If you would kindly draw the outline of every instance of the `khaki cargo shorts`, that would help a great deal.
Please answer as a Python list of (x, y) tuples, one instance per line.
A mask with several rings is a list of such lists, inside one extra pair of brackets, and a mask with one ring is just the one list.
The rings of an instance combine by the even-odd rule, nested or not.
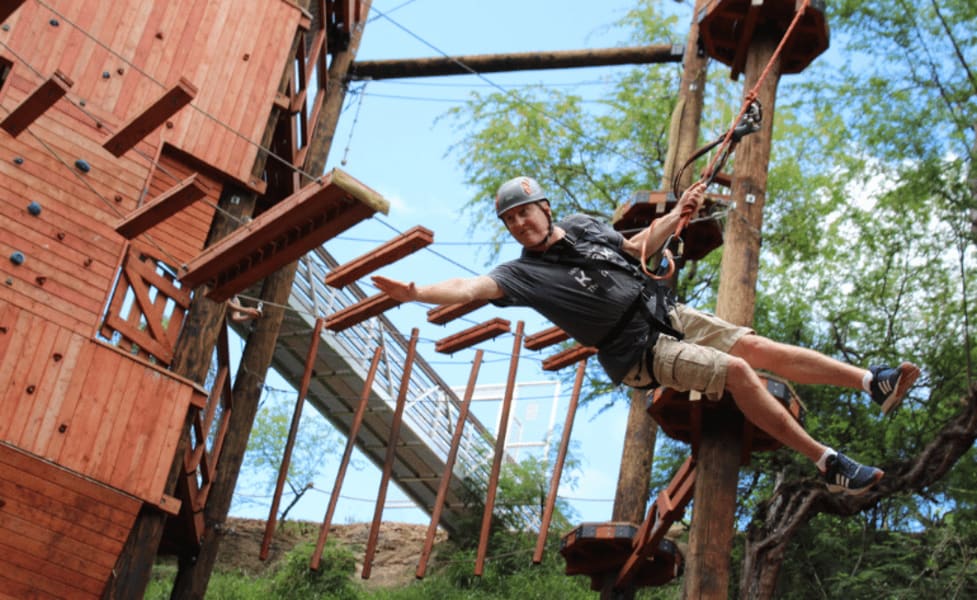
[[(670, 314), (673, 327), (685, 335), (682, 341), (661, 333), (652, 350), (652, 374), (657, 384), (681, 391), (695, 390), (703, 393), (711, 399), (718, 400), (724, 393), (727, 369), (730, 359), (729, 350), (744, 335), (755, 333), (752, 329), (731, 324), (713, 315), (701, 312), (680, 304)], [(634, 365), (621, 382), (633, 387), (646, 387), (652, 380), (648, 372), (647, 353), (638, 364)]]

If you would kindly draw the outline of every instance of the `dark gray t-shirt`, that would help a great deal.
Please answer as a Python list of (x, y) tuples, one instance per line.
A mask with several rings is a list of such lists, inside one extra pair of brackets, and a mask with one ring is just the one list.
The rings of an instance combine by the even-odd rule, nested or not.
[[(524, 250), (520, 258), (499, 265), (487, 274), (503, 289), (504, 297), (492, 302), (499, 306), (530, 306), (583, 345), (595, 346), (609, 334), (637, 300), (643, 286), (643, 278), (626, 270), (628, 264), (638, 264), (622, 250), (623, 236), (608, 225), (586, 215), (574, 214), (556, 223), (568, 234), (542, 253)], [(650, 327), (640, 311), (635, 311), (629, 322), (615, 335), (599, 347), (598, 360), (613, 382), (617, 385), (649, 344)], [(616, 268), (607, 262), (619, 264), (626, 268)]]

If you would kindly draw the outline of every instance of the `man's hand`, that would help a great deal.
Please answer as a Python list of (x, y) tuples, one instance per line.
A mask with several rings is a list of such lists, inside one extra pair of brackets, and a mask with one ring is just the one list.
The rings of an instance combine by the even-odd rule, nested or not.
[(383, 292), (395, 300), (402, 302), (409, 302), (417, 299), (417, 290), (414, 282), (403, 282), (390, 279), (379, 275), (375, 275), (371, 277), (374, 284)]
[(682, 216), (694, 215), (698, 211), (702, 204), (704, 199), (706, 188), (705, 182), (700, 181), (689, 187), (682, 195), (677, 205), (677, 208)]

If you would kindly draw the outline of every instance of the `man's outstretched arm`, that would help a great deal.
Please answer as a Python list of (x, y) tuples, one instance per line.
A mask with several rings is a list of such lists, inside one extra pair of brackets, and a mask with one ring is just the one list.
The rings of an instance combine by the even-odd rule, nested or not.
[(378, 288), (392, 298), (401, 302), (418, 301), (435, 304), (445, 304), (462, 303), (480, 299), (489, 300), (501, 298), (504, 292), (493, 279), (485, 275), (468, 278), (455, 278), (428, 285), (417, 285), (413, 282), (402, 282), (378, 275), (370, 277)]

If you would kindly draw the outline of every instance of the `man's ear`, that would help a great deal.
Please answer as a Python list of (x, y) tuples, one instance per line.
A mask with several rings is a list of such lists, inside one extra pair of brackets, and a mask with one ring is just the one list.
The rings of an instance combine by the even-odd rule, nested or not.
[(552, 222), (552, 213), (550, 205), (548, 199), (539, 200), (539, 204), (541, 208)]

